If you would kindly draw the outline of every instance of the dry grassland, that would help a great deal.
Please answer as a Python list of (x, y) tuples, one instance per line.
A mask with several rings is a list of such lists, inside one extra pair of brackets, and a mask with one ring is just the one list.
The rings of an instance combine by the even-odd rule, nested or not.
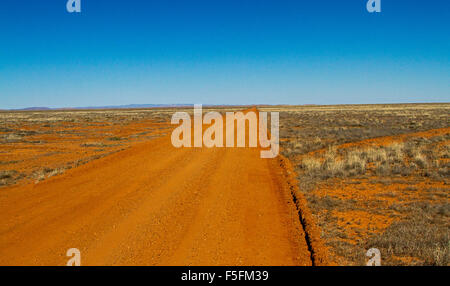
[(91, 110), (69, 111), (34, 111), (0, 112), (0, 186), (9, 186), (34, 180), (38, 182), (50, 177), (63, 173), (67, 170), (126, 148), (136, 143), (169, 133), (170, 123), (170, 117), (174, 110), (167, 109), (155, 109), (153, 110)]
[(331, 260), (340, 265), (365, 265), (365, 251), (373, 246), (381, 250), (383, 265), (449, 265), (450, 231), (449, 177), (450, 157), (450, 104), (407, 104), (401, 105), (370, 105), (261, 107), (265, 111), (280, 111), (280, 134), (282, 151), (295, 165), (300, 187), (322, 231), (322, 235), (331, 253)]
[[(289, 106), (259, 106), (260, 111), (279, 111), (281, 152), (294, 164), (300, 188), (321, 230), (321, 236), (329, 251), (329, 261), (339, 265), (365, 265), (365, 251), (375, 246), (381, 250), (383, 265), (449, 265), (450, 206), (449, 202), (450, 130), (450, 104), (401, 104), (394, 105)], [(192, 108), (157, 108), (137, 110), (104, 110), (0, 112), (0, 190), (11, 186), (39, 182), (91, 161), (131, 147), (137, 143), (169, 134), (171, 129), (170, 118), (175, 111), (184, 111), (192, 113)], [(214, 107), (218, 112), (243, 110), (243, 107)], [(204, 108), (204, 113), (213, 109)]]

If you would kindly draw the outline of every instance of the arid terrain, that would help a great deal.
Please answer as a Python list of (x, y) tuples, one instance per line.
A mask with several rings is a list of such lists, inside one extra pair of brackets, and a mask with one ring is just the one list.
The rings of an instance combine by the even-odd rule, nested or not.
[[(286, 182), (285, 175), (277, 160), (259, 159), (259, 150), (254, 148), (174, 148), (166, 132), (172, 111), (167, 113), (160, 110), (147, 111), (119, 111), (43, 113), (5, 113), (3, 156), (3, 174), (4, 186), (0, 193), (0, 265), (66, 265), (66, 251), (70, 248), (80, 249), (83, 265), (309, 265), (322, 263), (319, 256), (312, 253)], [(46, 115), (49, 122), (47, 127), (41, 127)]]
[(267, 107), (260, 110), (280, 110), (280, 133), (282, 152), (294, 165), (299, 184), (299, 190), (306, 198), (310, 209), (321, 230), (321, 237), (329, 251), (330, 263), (341, 265), (364, 265), (367, 258), (364, 253), (373, 246), (381, 251), (382, 265), (448, 265), (450, 261), (450, 183), (450, 104), (398, 104), (394, 105), (362, 105), (279, 107)]
[[(399, 105), (282, 106), (259, 106), (259, 111), (280, 111), (280, 133), (281, 155), (274, 159), (260, 159), (258, 148), (174, 148), (171, 143), (171, 115), (177, 111), (193, 112), (188, 108), (165, 108), (118, 110), (0, 111), (0, 265), (65, 265), (68, 259), (65, 252), (72, 247), (80, 249), (82, 265), (365, 265), (367, 248), (380, 248), (382, 265), (448, 265), (450, 252), (449, 158), (450, 144), (450, 104), (403, 104)], [(237, 111), (245, 107), (223, 107), (217, 111)]]

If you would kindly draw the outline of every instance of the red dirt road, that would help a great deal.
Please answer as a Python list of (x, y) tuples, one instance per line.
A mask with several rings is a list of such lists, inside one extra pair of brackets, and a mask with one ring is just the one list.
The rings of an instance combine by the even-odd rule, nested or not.
[(126, 150), (92, 162), (40, 183), (1, 189), (0, 194), (0, 265), (65, 265), (69, 259), (65, 252), (70, 248), (78, 248), (81, 252), (81, 265), (312, 265), (311, 256), (292, 198), (283, 186), (284, 180), (275, 159), (260, 159), (259, 150), (254, 148), (173, 148), (169, 136), (134, 146)]

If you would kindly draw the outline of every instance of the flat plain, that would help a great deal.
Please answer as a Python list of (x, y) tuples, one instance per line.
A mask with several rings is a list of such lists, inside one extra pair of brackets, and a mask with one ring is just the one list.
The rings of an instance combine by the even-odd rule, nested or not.
[(450, 131), (450, 104), (393, 104), (385, 105), (294, 106), (259, 108), (268, 111), (275, 110), (280, 111), (280, 133), (282, 152), (294, 164), (300, 191), (306, 198), (310, 209), (321, 230), (321, 237), (329, 250), (330, 262), (339, 265), (364, 265), (367, 260), (366, 251), (373, 247), (381, 251), (382, 265), (448, 265), (450, 261), (450, 207), (449, 203)]
[[(80, 248), (83, 265), (365, 265), (367, 248), (380, 248), (383, 265), (449, 265), (449, 198), (450, 104), (397, 104), (388, 105), (292, 106), (258, 106), (259, 111), (276, 111), (280, 113), (280, 133), (281, 155), (274, 159), (260, 159), (258, 150), (253, 148), (175, 148), (170, 144), (171, 116), (176, 111), (192, 112), (191, 108), (156, 108), (150, 109), (18, 111), (0, 112), (0, 265), (65, 265), (67, 248)], [(248, 107), (216, 107), (203, 110), (238, 111)]]

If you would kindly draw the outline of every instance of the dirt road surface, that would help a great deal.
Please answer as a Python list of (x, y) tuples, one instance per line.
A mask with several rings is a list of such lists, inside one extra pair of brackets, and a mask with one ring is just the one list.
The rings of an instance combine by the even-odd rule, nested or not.
[(39, 183), (1, 189), (0, 194), (0, 265), (65, 265), (70, 258), (65, 255), (69, 248), (78, 248), (81, 252), (81, 265), (311, 265), (311, 255), (292, 198), (282, 187), (283, 181), (275, 159), (261, 159), (258, 148), (174, 148), (168, 136), (143, 143), (68, 171), (64, 174)]

